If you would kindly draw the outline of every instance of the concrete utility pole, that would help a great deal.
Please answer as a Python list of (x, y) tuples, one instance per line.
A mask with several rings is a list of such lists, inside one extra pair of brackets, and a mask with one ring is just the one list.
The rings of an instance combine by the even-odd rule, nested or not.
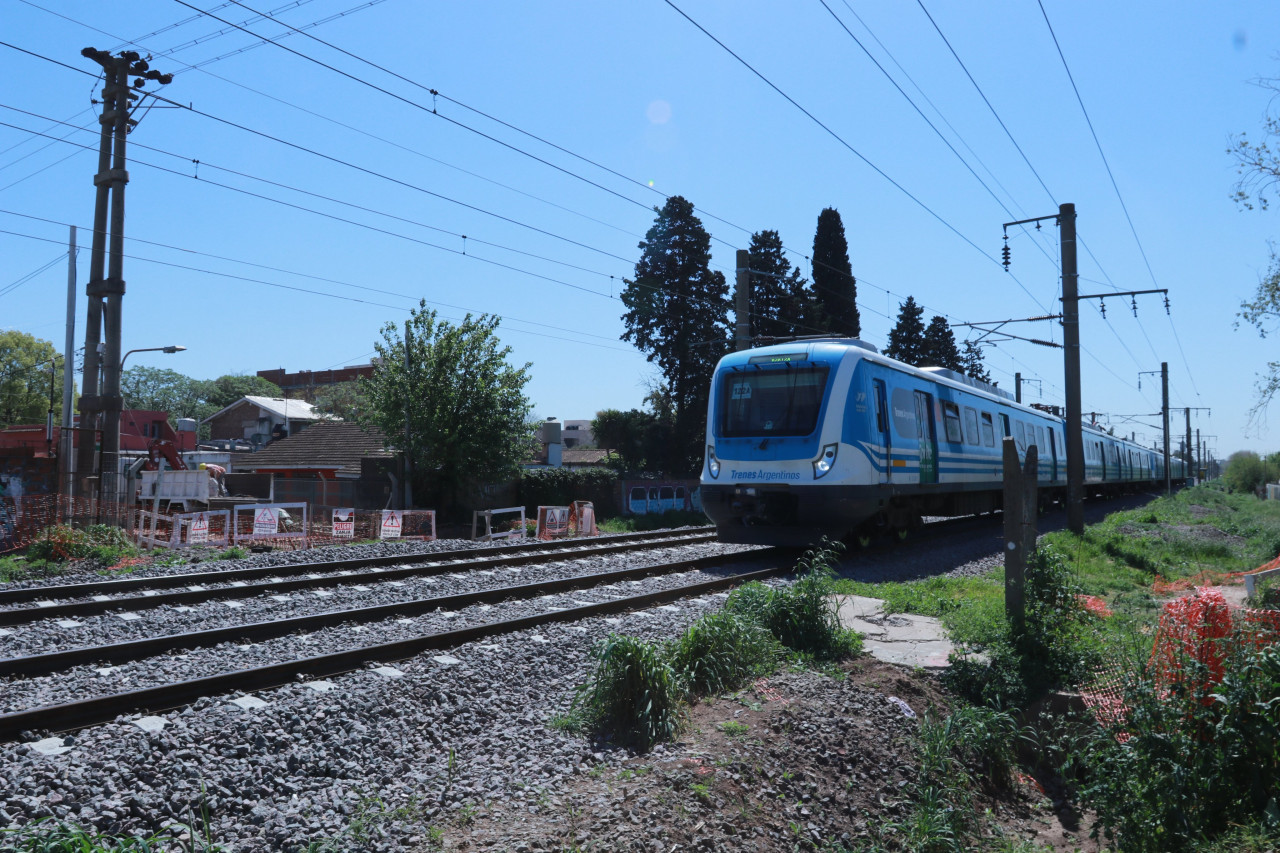
[(741, 351), (751, 348), (750, 318), (750, 251), (741, 249), (736, 251), (735, 302), (735, 351)]
[(1171, 494), (1170, 426), (1170, 420), (1168, 400), (1168, 375), (1167, 362), (1161, 362), (1162, 393), (1162, 412), (1163, 432), (1164, 474), (1166, 495)]
[[(140, 89), (147, 79), (166, 84), (173, 78), (155, 71), (136, 52), (126, 51), (117, 55), (87, 47), (80, 54), (102, 66), (105, 77), (98, 171), (93, 180), (97, 188), (89, 283), (85, 286), (88, 303), (85, 355), (84, 390), (81, 399), (81, 426), (92, 429), (101, 416), (102, 438), (100, 473), (100, 496), (112, 504), (118, 499), (121, 394), (120, 389), (123, 281), (124, 191), (129, 178), (126, 169), (126, 137), (135, 122), (130, 117), (131, 101), (140, 96), (129, 85), (130, 76), (136, 77), (134, 88)], [(83, 480), (93, 470), (94, 434), (90, 431), (81, 438), (77, 467)], [(110, 240), (108, 257), (108, 207), (110, 211)], [(115, 512), (108, 510), (104, 519), (111, 520)]]
[(1069, 530), (1077, 535), (1084, 535), (1083, 499), (1084, 495), (1084, 474), (1078, 295), (1078, 277), (1075, 205), (1071, 203), (1060, 204), (1059, 214), (1064, 343), (1064, 376), (1066, 388), (1067, 517)]
[(1022, 403), (1022, 374), (1019, 372), (1015, 372), (1015, 401), (1018, 403)]
[(1191, 477), (1195, 475), (1192, 469), (1194, 459), (1193, 448), (1191, 441), (1192, 434), (1191, 421), (1191, 410), (1189, 407), (1185, 409), (1185, 423), (1186, 435), (1185, 452), (1184, 450), (1186, 468), (1184, 472), (1186, 477)]
[(73, 497), (74, 481), (72, 462), (74, 440), (72, 407), (73, 403), (75, 328), (77, 229), (73, 224), (70, 228), (68, 256), (67, 302), (64, 353), (62, 423), (58, 452), (60, 473), (59, 491), (68, 498)]
[(412, 482), (413, 476), (413, 467), (409, 401), (415, 392), (411, 380), (411, 320), (405, 320), (404, 363), (406, 393), (405, 402), (405, 452), (404, 456), (405, 466), (405, 479), (403, 497), (403, 508), (407, 510), (412, 508), (413, 502)]

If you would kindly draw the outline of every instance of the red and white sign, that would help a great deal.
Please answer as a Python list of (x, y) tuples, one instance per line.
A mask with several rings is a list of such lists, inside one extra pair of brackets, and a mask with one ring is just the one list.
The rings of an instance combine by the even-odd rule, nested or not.
[(402, 529), (402, 511), (398, 510), (383, 510), (381, 515), (380, 538), (385, 539), (400, 538)]
[(353, 538), (355, 521), (353, 508), (341, 508), (333, 510), (332, 523), (332, 534), (334, 538)]
[(547, 540), (565, 537), (569, 534), (570, 507), (538, 506), (537, 528), (536, 535), (538, 539)]
[(278, 533), (278, 516), (275, 509), (271, 507), (263, 507), (255, 512), (253, 531), (254, 535), (274, 535)]
[(209, 535), (209, 520), (207, 512), (197, 512), (192, 516), (189, 531), (189, 544), (207, 543)]

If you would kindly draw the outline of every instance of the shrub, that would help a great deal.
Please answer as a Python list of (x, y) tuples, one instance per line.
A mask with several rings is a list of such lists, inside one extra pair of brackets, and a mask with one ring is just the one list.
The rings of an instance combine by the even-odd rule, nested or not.
[(777, 642), (770, 633), (759, 626), (728, 611), (719, 611), (702, 617), (690, 626), (669, 648), (669, 662), (690, 693), (703, 695), (736, 688), (755, 677), (766, 674), (776, 665), (780, 651)]
[(1088, 744), (1087, 765), (1095, 770), (1082, 792), (1122, 851), (1174, 851), (1198, 849), (1233, 826), (1256, 825), (1273, 832), (1280, 828), (1280, 646), (1272, 645), (1260, 649), (1238, 637), (1217, 646), (1225, 649), (1219, 681), (1198, 649), (1188, 649), (1179, 664), (1181, 677), (1172, 683), (1158, 674), (1168, 663), (1138, 670), (1125, 690), (1126, 715), (1103, 730)]
[(861, 635), (841, 628), (834, 596), (832, 563), (842, 546), (824, 541), (806, 553), (796, 565), (801, 577), (790, 586), (774, 589), (758, 583), (749, 583), (735, 591), (726, 603), (725, 609), (754, 622), (767, 629), (785, 646), (802, 655), (820, 660), (830, 660), (858, 654), (861, 650)]
[(631, 636), (612, 634), (593, 651), (598, 663), (592, 679), (580, 695), (579, 713), (585, 724), (593, 729), (611, 731), (645, 749), (672, 736), (678, 727), (684, 690), (662, 647)]
[(619, 486), (617, 473), (607, 468), (549, 468), (524, 471), (519, 482), (520, 501), (531, 513), (535, 513), (538, 505), (566, 506), (575, 500), (588, 500), (593, 502), (598, 518), (613, 515), (617, 512)]

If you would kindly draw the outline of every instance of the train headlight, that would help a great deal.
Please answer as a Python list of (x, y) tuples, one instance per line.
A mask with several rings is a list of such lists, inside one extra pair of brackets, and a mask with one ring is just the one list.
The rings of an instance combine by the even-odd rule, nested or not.
[(708, 444), (707, 449), (707, 466), (709, 475), (713, 479), (717, 479), (720, 473), (720, 463), (715, 454), (714, 446)]
[(837, 455), (839, 444), (831, 444), (825, 446), (821, 456), (813, 462), (814, 478), (819, 479), (823, 477), (832, 470)]

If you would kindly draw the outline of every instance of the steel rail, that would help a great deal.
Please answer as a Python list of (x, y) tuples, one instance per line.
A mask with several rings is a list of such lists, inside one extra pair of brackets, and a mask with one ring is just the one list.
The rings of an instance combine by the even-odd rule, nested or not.
[(395, 569), (385, 569), (375, 566), (364, 572), (338, 572), (287, 580), (274, 575), (260, 583), (189, 589), (183, 591), (103, 600), (80, 601), (0, 610), (0, 627), (18, 625), (47, 619), (97, 615), (118, 610), (135, 610), (253, 597), (271, 591), (289, 591), (438, 575), (465, 568), (472, 571), (518, 564), (524, 565), (700, 543), (714, 540), (714, 534), (693, 535), (626, 543), (597, 544), (569, 551), (549, 551), (438, 563)]
[(0, 677), (22, 675), (29, 676), (47, 675), (76, 666), (98, 663), (119, 664), (173, 651), (210, 647), (224, 642), (272, 639), (296, 632), (317, 630), (350, 622), (367, 623), (398, 616), (415, 616), (441, 609), (452, 610), (479, 604), (497, 603), (512, 599), (528, 599), (537, 595), (581, 590), (607, 584), (684, 571), (702, 570), (743, 559), (736, 552), (651, 566), (635, 567), (609, 572), (538, 581), (530, 583), (366, 607), (326, 611), (321, 613), (133, 640), (97, 646), (86, 646), (0, 660)]
[(602, 541), (617, 543), (675, 536), (714, 535), (714, 527), (708, 527), (622, 534), (598, 538), (544, 541), (525, 544), (350, 558), (339, 560), (305, 562), (271, 566), (259, 566), (221, 571), (181, 573), (141, 578), (128, 578), (84, 583), (26, 587), (15, 589), (0, 589), (0, 604), (20, 603), (56, 597), (67, 598), (132, 591), (140, 589), (159, 589), (210, 583), (257, 580), (269, 577), (297, 575), (327, 571), (336, 572), (343, 569), (392, 565), (415, 561), (483, 559), (488, 555), (549, 551)]
[(100, 696), (0, 715), (0, 741), (16, 739), (28, 731), (64, 731), (112, 721), (121, 714), (172, 709), (206, 696), (235, 691), (259, 691), (294, 683), (301, 677), (324, 677), (360, 669), (370, 661), (383, 662), (399, 661), (429, 650), (447, 649), (491, 636), (552, 624), (646, 607), (668, 601), (705, 594), (789, 571), (790, 567), (772, 567), (659, 591), (546, 613), (493, 622), (329, 654), (194, 679), (178, 683)]

